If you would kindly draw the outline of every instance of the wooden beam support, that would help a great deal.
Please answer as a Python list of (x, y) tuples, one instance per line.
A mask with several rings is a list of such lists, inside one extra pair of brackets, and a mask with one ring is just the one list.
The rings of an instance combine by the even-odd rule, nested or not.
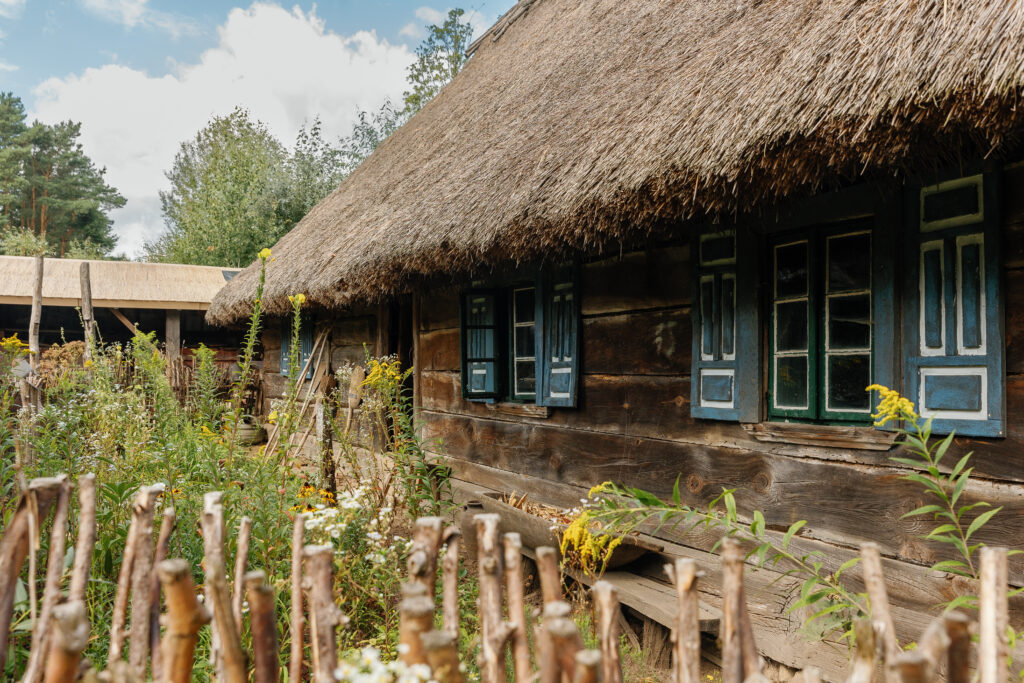
[(111, 308), (109, 309), (115, 317), (131, 331), (133, 335), (138, 334), (139, 332), (135, 325), (129, 321), (129, 319), (117, 308)]
[(82, 261), (80, 268), (81, 311), (84, 330), (85, 349), (84, 356), (85, 361), (91, 360), (94, 341), (95, 325), (91, 286), (90, 265), (88, 261)]
[(168, 363), (168, 367), (180, 358), (181, 336), (181, 312), (178, 310), (167, 310), (165, 324), (165, 345)]

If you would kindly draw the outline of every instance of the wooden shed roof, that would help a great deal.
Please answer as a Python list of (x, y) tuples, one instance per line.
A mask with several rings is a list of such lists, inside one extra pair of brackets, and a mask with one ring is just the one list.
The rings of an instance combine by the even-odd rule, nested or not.
[[(463, 71), (430, 103), (384, 143), (273, 248), (275, 260), (268, 265), (264, 305), (271, 314), (288, 310), (286, 295), (303, 291), (312, 303), (330, 307), (407, 290), (425, 276), (480, 273), (493, 266), (596, 249), (695, 217), (704, 219), (758, 208), (780, 196), (804, 194), (864, 174), (894, 175), (1016, 145), (1024, 115), (1018, 101), (1024, 89), (1024, 3), (991, 0), (522, 0), (480, 41)], [(207, 318), (223, 323), (248, 315), (260, 270), (257, 262), (234, 279), (214, 301)]]
[[(112, 307), (190, 310), (206, 310), (215, 296), (239, 269), (175, 264), (90, 260), (90, 271), (93, 301), (95, 307)], [(47, 258), (44, 263), (43, 306), (79, 306), (81, 300), (80, 271), (82, 260)], [(35, 272), (35, 259), (30, 257), (0, 256), (0, 304), (31, 304)]]

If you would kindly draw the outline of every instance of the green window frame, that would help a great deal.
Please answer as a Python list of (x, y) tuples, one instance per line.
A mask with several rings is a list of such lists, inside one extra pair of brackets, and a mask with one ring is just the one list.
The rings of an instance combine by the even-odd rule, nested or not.
[(771, 294), (769, 372), (769, 418), (777, 419), (837, 423), (871, 423), (871, 398), (865, 390), (874, 377), (874, 321), (873, 224), (870, 219), (858, 219), (837, 224), (817, 226), (773, 240), (770, 253)]

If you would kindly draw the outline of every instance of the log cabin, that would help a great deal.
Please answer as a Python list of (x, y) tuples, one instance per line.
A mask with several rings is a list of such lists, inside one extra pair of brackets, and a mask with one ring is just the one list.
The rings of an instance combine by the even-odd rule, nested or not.
[[(973, 451), (967, 498), (1003, 507), (978, 539), (1017, 548), (1024, 532), (1024, 134), (1024, 14), (1001, 0), (899, 3), (888, 0), (793, 1), (522, 0), (475, 42), (465, 69), (273, 248), (263, 304), (272, 315), (287, 313), (289, 293), (305, 292), (314, 329), (327, 330), (332, 359), (358, 358), (363, 346), (413, 362), (416, 417), (426, 437), (437, 441), (464, 491), (515, 491), (552, 504), (571, 505), (605, 479), (667, 495), (678, 479), (685, 503), (702, 505), (732, 487), (744, 516), (760, 509), (773, 533), (807, 519), (795, 543), (801, 552), (822, 551), (827, 568), (839, 567), (867, 540), (881, 545), (899, 639), (916, 640), (937, 604), (965, 590), (958, 578), (926, 570), (949, 549), (922, 539), (931, 522), (902, 516), (925, 500), (920, 486), (904, 479), (895, 432), (873, 426), (871, 383), (893, 387), (911, 399), (939, 434), (957, 434), (947, 462)], [(789, 607), (799, 596), (799, 582), (768, 569), (750, 573), (751, 612), (761, 653), (790, 667), (819, 666), (828, 680), (844, 677), (846, 649), (805, 637)], [(721, 594), (712, 538), (662, 531), (668, 553), (695, 557), (709, 572), (701, 597), (714, 605)], [(248, 315), (258, 263), (228, 283), (207, 314), (213, 323), (234, 323)], [(265, 336), (268, 376), (273, 374), (279, 334), (273, 323)], [(1011, 583), (1024, 586), (1024, 558), (1012, 558)], [(1011, 617), (1020, 627), (1023, 611), (1014, 603)]]

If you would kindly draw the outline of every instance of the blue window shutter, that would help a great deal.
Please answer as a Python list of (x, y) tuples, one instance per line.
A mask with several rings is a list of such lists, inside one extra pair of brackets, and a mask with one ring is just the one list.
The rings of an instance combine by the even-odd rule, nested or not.
[(496, 291), (473, 290), (462, 295), (461, 308), (462, 394), (469, 400), (494, 400), (501, 397), (501, 368), (503, 339), (499, 332), (500, 316), (497, 308), (499, 300)]
[[(299, 344), (300, 358), (295, 361), (295, 371), (300, 373), (312, 354), (313, 340), (312, 320), (304, 316), (301, 320), (299, 338)], [(281, 332), (280, 374), (284, 376), (290, 376), (292, 366), (291, 349), (291, 341), (293, 317), (289, 316), (282, 321)], [(305, 379), (311, 379), (313, 368), (308, 367)]]
[(540, 322), (542, 344), (538, 350), (540, 382), (537, 405), (557, 407), (576, 407), (579, 366), (579, 319), (580, 311), (576, 267), (564, 267), (542, 276), (538, 290), (542, 306)]
[(972, 436), (1005, 436), (1005, 353), (998, 223), (998, 174), (984, 173), (912, 189), (908, 204), (908, 228), (904, 323), (905, 355), (903, 392), (912, 400), (923, 418), (933, 418), (933, 432)]
[(692, 347), (691, 414), (698, 418), (753, 422), (760, 420), (760, 334), (758, 326), (756, 237), (746, 233), (739, 240), (735, 228), (716, 232), (699, 234), (693, 240), (692, 255), (695, 276), (692, 300), (693, 343)]

